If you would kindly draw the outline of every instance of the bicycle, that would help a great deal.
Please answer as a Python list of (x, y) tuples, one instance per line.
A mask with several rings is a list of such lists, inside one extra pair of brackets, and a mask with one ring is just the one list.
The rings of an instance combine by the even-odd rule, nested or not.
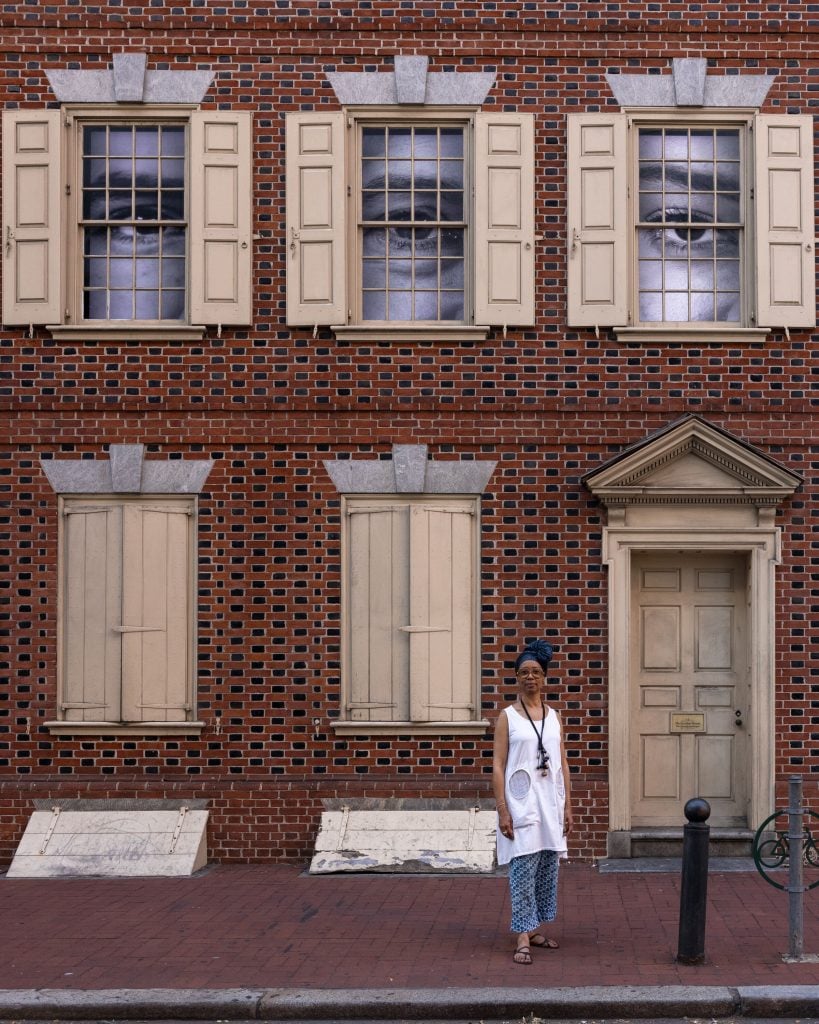
[[(759, 845), (757, 856), (761, 865), (767, 868), (776, 868), (781, 866), (789, 856), (789, 839), (787, 831), (776, 830), (776, 839), (769, 839)], [(803, 834), (803, 855), (805, 862), (814, 867), (819, 867), (819, 848), (810, 830), (806, 827)]]

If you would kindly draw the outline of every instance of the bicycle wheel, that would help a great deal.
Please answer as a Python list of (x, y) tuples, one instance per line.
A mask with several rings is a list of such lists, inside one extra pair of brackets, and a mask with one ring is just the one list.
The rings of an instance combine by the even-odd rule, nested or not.
[(805, 848), (805, 858), (808, 864), (815, 867), (819, 867), (819, 850), (814, 840), (811, 838)]
[(768, 868), (775, 868), (780, 866), (784, 861), (786, 857), (786, 852), (783, 843), (778, 839), (774, 840), (772, 839), (764, 842), (759, 846), (757, 854), (759, 863)]

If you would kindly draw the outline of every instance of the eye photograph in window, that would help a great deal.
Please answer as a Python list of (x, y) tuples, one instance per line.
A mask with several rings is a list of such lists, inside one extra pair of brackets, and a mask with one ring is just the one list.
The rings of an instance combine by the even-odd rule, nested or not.
[(466, 212), (465, 207), (465, 133), (463, 127), (369, 126), (362, 129), (361, 156), (361, 226), (362, 317), (369, 321), (464, 321), (465, 315)]
[(84, 126), (82, 144), (83, 316), (85, 320), (185, 320), (186, 245), (185, 196), (185, 128), (180, 125), (124, 125), (96, 124)]
[(742, 275), (743, 209), (741, 198), (740, 130), (735, 128), (642, 128), (639, 133), (639, 180), (637, 238), (639, 319), (645, 323), (686, 321), (740, 323), (742, 315), (741, 286)]

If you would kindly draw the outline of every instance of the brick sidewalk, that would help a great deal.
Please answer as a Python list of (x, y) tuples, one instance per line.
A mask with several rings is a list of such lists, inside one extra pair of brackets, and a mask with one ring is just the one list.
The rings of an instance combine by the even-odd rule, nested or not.
[[(750, 872), (711, 874), (705, 965), (693, 967), (675, 964), (679, 905), (679, 878), (672, 874), (599, 874), (592, 866), (569, 864), (562, 869), (560, 915), (552, 933), (562, 942), (560, 951), (535, 951), (531, 968), (512, 965), (507, 884), (503, 877), (365, 875), (305, 877), (296, 866), (268, 865), (215, 866), (191, 879), (132, 879), (0, 880), (0, 989), (196, 988), (269, 987), (314, 989), (337, 988), (653, 985), (819, 985), (819, 964), (783, 964), (780, 955), (788, 949), (787, 896)], [(819, 889), (805, 896), (805, 953), (819, 953)]]

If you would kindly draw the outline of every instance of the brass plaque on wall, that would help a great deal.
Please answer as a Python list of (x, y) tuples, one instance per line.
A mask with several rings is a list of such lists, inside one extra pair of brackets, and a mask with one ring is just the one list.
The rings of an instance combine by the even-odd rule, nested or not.
[(672, 733), (693, 732), (705, 732), (705, 713), (672, 713), (670, 717), (670, 730)]

